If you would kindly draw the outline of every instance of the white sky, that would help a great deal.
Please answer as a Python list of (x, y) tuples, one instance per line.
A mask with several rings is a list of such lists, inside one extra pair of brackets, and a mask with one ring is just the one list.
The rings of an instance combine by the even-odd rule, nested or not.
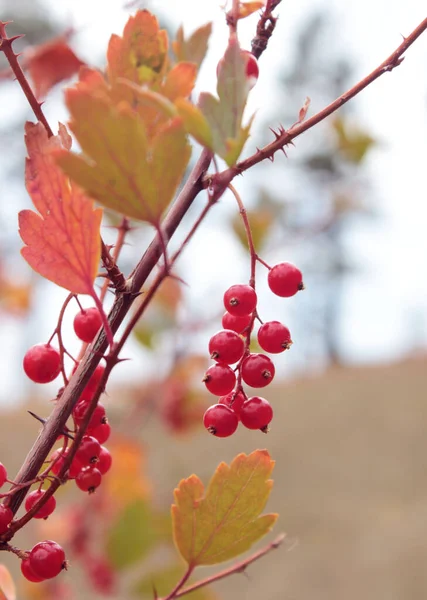
[[(382, 220), (354, 232), (354, 247), (368, 268), (348, 288), (343, 336), (347, 342), (349, 361), (386, 360), (396, 358), (415, 342), (408, 337), (413, 330), (408, 308), (415, 308), (420, 314), (419, 329), (420, 343), (425, 347), (427, 340), (427, 272), (425, 266), (427, 251), (426, 223), (427, 219), (426, 179), (427, 137), (427, 33), (409, 49), (402, 65), (391, 74), (386, 74), (358, 97), (357, 102), (359, 120), (381, 142), (369, 155), (365, 167)], [(347, 48), (356, 65), (355, 76), (363, 77), (387, 57), (400, 43), (402, 34), (406, 35), (427, 15), (425, 0), (407, 0), (403, 3), (383, 0), (330, 0), (327, 5), (339, 14), (336, 36)], [(121, 0), (63, 0), (59, 2), (45, 1), (47, 15), (63, 22), (65, 28), (72, 24), (78, 32), (74, 42), (83, 58), (98, 63), (104, 54), (111, 32), (121, 33), (129, 13), (123, 10)], [(315, 9), (326, 6), (325, 0), (284, 0), (280, 9), (281, 17), (267, 56), (260, 60), (261, 76), (252, 94), (248, 112), (258, 111), (260, 120), (265, 121), (269, 106), (269, 90), (275, 86), (275, 69), (293, 59), (292, 43), (307, 15)], [(182, 261), (197, 300), (214, 280), (232, 283), (243, 278), (246, 271), (239, 259), (231, 260), (229, 255), (237, 250), (224, 233), (222, 238), (217, 231), (206, 228)], [(215, 90), (214, 70), (224, 48), (227, 33), (218, 0), (153, 0), (149, 9), (161, 9), (178, 23), (183, 21), (187, 32), (208, 21), (215, 23), (210, 53), (201, 73), (198, 89)], [(23, 392), (19, 358), (23, 353), (23, 339), (17, 335), (20, 325), (11, 322), (0, 325), (2, 338), (11, 340), (9, 345), (0, 349), (0, 365), (13, 355), (18, 369), (2, 370), (1, 402), (11, 401)], [(46, 316), (46, 289), (38, 304), (39, 310), (29, 324), (25, 342), (35, 343), (48, 336), (54, 325)], [(45, 105), (45, 112), (51, 123), (66, 119), (66, 113), (57, 100), (61, 96), (58, 90)], [(255, 25), (255, 16), (241, 23), (241, 45), (248, 47)], [(49, 318), (56, 313), (64, 295), (49, 289)], [(306, 95), (312, 97), (311, 114), (322, 107), (308, 89)], [(127, 376), (135, 366), (125, 363), (122, 369), (123, 376)], [(289, 160), (298, 153), (298, 147), (290, 151)], [(203, 256), (203, 261), (195, 262), (194, 256)], [(285, 40), (289, 42), (287, 56)]]

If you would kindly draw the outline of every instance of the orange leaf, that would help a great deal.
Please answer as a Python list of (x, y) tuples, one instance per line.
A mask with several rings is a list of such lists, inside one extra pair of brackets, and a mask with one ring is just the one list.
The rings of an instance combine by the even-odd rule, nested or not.
[(185, 98), (190, 95), (194, 87), (197, 73), (197, 68), (195, 64), (188, 62), (180, 62), (172, 68), (167, 75), (162, 87), (161, 92), (172, 101), (174, 101), (178, 98)]
[(214, 564), (228, 560), (248, 550), (253, 543), (270, 531), (277, 518), (277, 514), (267, 514), (259, 516), (266, 504), (273, 484), (272, 480), (268, 479), (272, 471), (274, 464), (266, 450), (256, 450), (249, 455), (239, 454), (230, 465), (222, 463), (218, 466), (204, 495), (204, 485), (196, 475), (181, 481), (174, 493), (175, 503), (172, 507), (172, 517), (175, 544), (183, 557), (191, 567)]
[(156, 17), (146, 10), (139, 10), (135, 16), (129, 18), (123, 32), (123, 37), (113, 35), (110, 39), (107, 55), (108, 65), (108, 76), (111, 82), (119, 78), (124, 78), (139, 84), (153, 82), (163, 73), (167, 65), (168, 38), (165, 30), (160, 30)]
[(266, 0), (253, 0), (255, 1), (244, 2), (240, 3), (238, 17), (240, 19), (244, 18), (250, 15), (264, 7), (266, 3)]
[(97, 274), (100, 260), (100, 227), (102, 215), (102, 209), (94, 209), (94, 202), (84, 195), (81, 189), (70, 183), (53, 161), (52, 152), (62, 147), (70, 148), (71, 140), (64, 126), (60, 126), (59, 135), (48, 138), (45, 130), (41, 124), (26, 123), (26, 141), (28, 156), (26, 163), (26, 179), (27, 189), (39, 214), (29, 210), (24, 210), (19, 213), (19, 230), (22, 240), (26, 245), (20, 252), (34, 270), (46, 278), (74, 293), (92, 294), (94, 280)]
[(35, 48), (26, 58), (25, 65), (33, 82), (35, 95), (39, 98), (45, 96), (54, 85), (73, 76), (84, 63), (78, 58), (68, 44), (64, 36), (50, 41)]
[(176, 39), (172, 44), (175, 55), (179, 61), (189, 61), (196, 64), (199, 69), (205, 57), (208, 46), (208, 41), (212, 31), (212, 23), (207, 23), (206, 25), (202, 26), (195, 31), (186, 40), (184, 37), (184, 31), (182, 25), (178, 30), (176, 37)]
[(0, 565), (0, 600), (16, 600), (16, 590), (14, 582), (7, 567), (1, 564)]

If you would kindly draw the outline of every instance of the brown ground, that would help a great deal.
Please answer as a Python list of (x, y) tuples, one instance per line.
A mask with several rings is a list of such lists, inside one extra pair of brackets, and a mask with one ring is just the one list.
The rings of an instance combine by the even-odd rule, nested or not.
[[(427, 600), (427, 357), (389, 366), (333, 369), (324, 374), (267, 391), (276, 411), (272, 430), (267, 437), (243, 430), (225, 441), (205, 436), (205, 432), (184, 440), (169, 439), (153, 422), (145, 428), (144, 435), (150, 448), (150, 474), (155, 483), (159, 502), (164, 506), (171, 503), (173, 486), (182, 478), (195, 472), (206, 482), (221, 459), (229, 462), (239, 451), (249, 452), (257, 447), (266, 447), (277, 461), (274, 473), (275, 484), (268, 510), (280, 512), (280, 519), (274, 533), (287, 531), (288, 543), (251, 567), (247, 576), (237, 575), (214, 587), (222, 600)], [(4, 415), (1, 426), (0, 457), (13, 469), (29, 448), (30, 431), (38, 429), (28, 417), (22, 429), (22, 416)], [(26, 446), (17, 442), (17, 431), (26, 437)], [(75, 600), (85, 600), (90, 597), (85, 593)]]

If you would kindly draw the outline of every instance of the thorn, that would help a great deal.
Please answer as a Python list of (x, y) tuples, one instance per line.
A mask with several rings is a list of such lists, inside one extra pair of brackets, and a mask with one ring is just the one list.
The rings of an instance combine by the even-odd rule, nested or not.
[(9, 38), (7, 38), (7, 41), (11, 44), (15, 41), (24, 37), (24, 34), (18, 34)]
[[(29, 410), (27, 412), (37, 420), (44, 425), (45, 425), (47, 420), (37, 415), (33, 412)], [(63, 429), (61, 432), (62, 434), (72, 440), (74, 440), (74, 436), (71, 435), (68, 431), (68, 429)]]
[(270, 130), (274, 135), (276, 139), (276, 140), (280, 138), (280, 132), (277, 132), (272, 128), (271, 127), (269, 128)]
[(273, 154), (267, 158), (270, 160), (273, 164), (274, 160), (274, 154)]
[(288, 158), (285, 150), (284, 147), (281, 147), (280, 150), (282, 151), (286, 158)]

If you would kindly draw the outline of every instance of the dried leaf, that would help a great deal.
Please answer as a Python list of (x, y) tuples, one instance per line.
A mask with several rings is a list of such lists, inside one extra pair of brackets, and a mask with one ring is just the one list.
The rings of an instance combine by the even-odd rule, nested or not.
[(16, 600), (16, 589), (15, 584), (9, 571), (6, 566), (0, 564), (0, 600)]
[(64, 127), (60, 127), (59, 135), (48, 138), (45, 130), (41, 124), (26, 123), (26, 141), (28, 156), (26, 163), (26, 181), (27, 189), (39, 214), (29, 210), (24, 210), (19, 213), (19, 230), (22, 240), (26, 245), (20, 252), (34, 270), (46, 278), (74, 293), (92, 294), (94, 281), (98, 271), (100, 258), (100, 227), (103, 210), (94, 208), (94, 202), (86, 197), (80, 188), (70, 183), (53, 161), (52, 152), (60, 148), (70, 148), (71, 140)]
[(75, 75), (84, 63), (76, 55), (69, 45), (64, 37), (60, 37), (39, 46), (31, 50), (29, 54), (25, 57), (25, 66), (32, 80), (35, 94), (39, 98), (44, 97), (54, 85)]
[(110, 40), (107, 54), (108, 66), (107, 70), (109, 79), (112, 82), (118, 78), (124, 78), (138, 84), (155, 82), (164, 72), (167, 66), (167, 60), (168, 40), (166, 30), (159, 30), (159, 25), (156, 17), (146, 10), (139, 10), (134, 16), (129, 18), (123, 32), (123, 38), (113, 34)]
[(207, 23), (206, 25), (202, 26), (192, 33), (188, 39), (184, 39), (184, 31), (182, 26), (178, 29), (176, 39), (172, 44), (173, 51), (178, 61), (188, 61), (196, 64), (199, 69), (206, 55), (208, 47), (208, 43), (212, 30), (212, 23)]
[(162, 124), (153, 139), (148, 140), (145, 125), (137, 113), (126, 103), (122, 101), (117, 107), (110, 99), (91, 93), (91, 89), (78, 88), (67, 90), (66, 99), (72, 118), (70, 126), (84, 152), (82, 156), (63, 151), (57, 154), (57, 160), (63, 170), (91, 196), (105, 206), (122, 214), (157, 225), (163, 212), (172, 199), (186, 169), (191, 153), (181, 118), (177, 117)]
[(248, 550), (253, 543), (270, 531), (277, 518), (277, 514), (267, 514), (259, 516), (267, 501), (272, 487), (272, 480), (268, 479), (272, 471), (274, 464), (266, 450), (257, 450), (249, 455), (239, 454), (230, 465), (222, 463), (218, 466), (204, 495), (204, 485), (196, 475), (181, 481), (174, 493), (175, 503), (172, 507), (172, 517), (175, 544), (182, 556), (191, 567), (214, 564), (228, 560)]
[(239, 5), (238, 19), (242, 19), (246, 17), (263, 8), (266, 4), (266, 0), (254, 0), (256, 1), (242, 2)]
[(303, 122), (305, 118), (309, 108), (311, 101), (309, 97), (307, 97), (304, 103), (304, 104), (299, 111), (298, 119), (298, 123), (299, 123)]

